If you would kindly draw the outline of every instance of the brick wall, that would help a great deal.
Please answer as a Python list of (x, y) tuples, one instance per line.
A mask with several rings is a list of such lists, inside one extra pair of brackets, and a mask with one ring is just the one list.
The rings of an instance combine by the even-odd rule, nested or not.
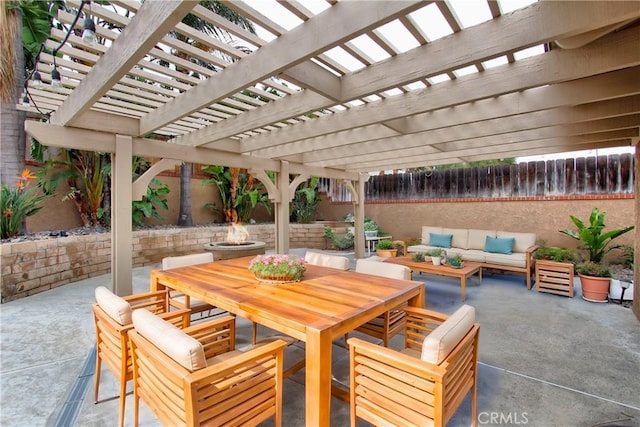
[[(110, 273), (111, 265), (111, 233), (102, 233), (83, 236), (73, 236), (35, 241), (4, 243), (0, 245), (1, 285), (1, 297), (2, 303), (28, 296), (80, 280)], [(164, 257), (201, 252), (206, 243), (226, 240), (227, 226), (208, 226), (202, 227), (141, 230), (133, 233), (133, 266), (137, 267), (158, 264)], [(335, 225), (331, 222), (309, 224), (290, 224), (290, 248), (304, 247), (321, 249), (325, 248), (324, 227)], [(273, 224), (247, 225), (251, 240), (265, 241), (267, 249), (275, 249), (275, 228)]]

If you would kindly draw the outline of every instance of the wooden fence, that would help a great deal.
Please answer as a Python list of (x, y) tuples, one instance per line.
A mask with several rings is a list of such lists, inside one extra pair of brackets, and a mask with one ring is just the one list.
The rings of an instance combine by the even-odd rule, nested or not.
[[(540, 197), (566, 195), (628, 194), (634, 193), (634, 154), (616, 155), (563, 159), (522, 163), (510, 165), (500, 165), (392, 174), (372, 176), (365, 186), (366, 200), (410, 200), (450, 198), (493, 198)], [(351, 201), (351, 196), (344, 186), (333, 180), (326, 179), (321, 181), (320, 190), (325, 192), (335, 201)]]

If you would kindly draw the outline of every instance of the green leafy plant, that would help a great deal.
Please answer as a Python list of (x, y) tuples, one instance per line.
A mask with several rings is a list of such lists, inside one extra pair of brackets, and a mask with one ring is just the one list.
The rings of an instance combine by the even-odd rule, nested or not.
[(63, 200), (71, 200), (75, 205), (84, 227), (107, 225), (109, 221), (109, 209), (103, 206), (105, 191), (107, 187), (108, 177), (111, 172), (110, 157), (107, 153), (70, 149), (61, 149), (59, 158), (46, 160), (45, 167), (38, 174), (44, 189), (48, 194), (53, 194), (62, 182), (66, 182), (69, 189), (63, 196)]
[(446, 258), (447, 254), (445, 249), (441, 248), (435, 248), (437, 249), (433, 249), (429, 252), (430, 256), (435, 257), (437, 257)]
[(548, 260), (552, 261), (561, 262), (574, 263), (578, 261), (578, 257), (574, 250), (566, 248), (552, 247), (548, 247), (543, 245), (536, 249), (533, 255), (535, 259), (544, 260)]
[(453, 267), (458, 267), (462, 265), (463, 261), (462, 256), (460, 255), (455, 255), (453, 256), (448, 258), (447, 260), (450, 266), (451, 265)]
[(394, 248), (393, 244), (391, 240), (380, 240), (377, 245), (377, 249), (387, 250), (394, 249)]
[(293, 200), (290, 204), (290, 212), (294, 220), (301, 224), (310, 223), (317, 214), (319, 210), (321, 199), (317, 190), (317, 188), (319, 177), (313, 177), (296, 189)]
[(344, 250), (352, 248), (354, 245), (354, 236), (350, 233), (345, 234), (347, 235), (341, 236), (336, 236), (333, 230), (328, 227), (324, 227), (324, 236), (330, 240), (331, 240), (333, 247), (339, 250)]
[(421, 262), (425, 261), (425, 254), (420, 252), (416, 253), (413, 253), (411, 257), (411, 260), (415, 262)]
[(607, 252), (621, 245), (609, 245), (612, 240), (634, 229), (634, 226), (629, 226), (604, 232), (606, 212), (601, 212), (599, 208), (594, 208), (590, 215), (589, 222), (589, 226), (573, 215), (570, 215), (571, 220), (576, 226), (578, 230), (572, 230), (568, 229), (560, 230), (560, 232), (573, 238), (581, 242), (581, 247), (587, 251), (587, 261), (592, 261), (596, 263), (600, 263)]
[(580, 274), (588, 276), (599, 277), (612, 277), (611, 270), (606, 266), (600, 263), (592, 261), (586, 261), (588, 262), (581, 263), (576, 266), (576, 271)]
[(46, 193), (40, 193), (38, 187), (29, 187), (29, 183), (32, 179), (36, 178), (28, 169), (24, 169), (17, 179), (14, 188), (10, 188), (8, 185), (2, 184), (1, 188), (0, 209), (0, 238), (5, 239), (17, 236), (26, 217), (34, 215), (42, 208), (41, 203), (51, 196)]
[(158, 206), (165, 210), (168, 210), (168, 204), (165, 197), (170, 191), (169, 186), (156, 178), (153, 178), (147, 188), (146, 195), (140, 200), (134, 200), (132, 204), (132, 218), (134, 226), (140, 226), (144, 224), (144, 218), (155, 218), (162, 221), (162, 217), (158, 211)]

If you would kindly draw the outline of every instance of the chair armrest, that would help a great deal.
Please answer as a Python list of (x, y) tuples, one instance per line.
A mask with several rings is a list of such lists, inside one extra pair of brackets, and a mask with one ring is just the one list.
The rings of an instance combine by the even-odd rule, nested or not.
[(231, 316), (222, 316), (206, 322), (196, 324), (186, 328), (183, 331), (190, 336), (198, 340), (203, 345), (205, 352), (205, 356), (207, 359), (212, 357), (235, 349), (235, 317)]
[(159, 315), (163, 320), (167, 321), (175, 326), (182, 329), (186, 328), (190, 325), (191, 311), (190, 309), (183, 308), (165, 313), (160, 313)]
[(448, 319), (449, 315), (437, 312), (423, 308), (410, 306), (403, 308), (407, 313), (415, 317), (419, 317), (433, 322), (433, 321), (441, 323)]
[[(399, 352), (393, 349), (385, 347), (362, 340), (358, 338), (349, 338), (348, 345), (351, 356), (356, 358), (356, 362), (358, 362), (358, 354), (364, 355), (368, 358), (384, 363), (386, 365), (392, 366), (403, 371), (422, 378), (432, 378), (437, 381), (442, 382), (447, 369), (439, 366)], [(351, 379), (354, 376), (352, 372)]]
[(146, 292), (123, 297), (123, 299), (129, 303), (132, 309), (146, 308), (156, 314), (169, 311), (169, 294), (167, 289), (162, 290)]
[(287, 345), (285, 341), (281, 340), (276, 340), (267, 344), (258, 346), (225, 360), (189, 374), (187, 381), (192, 383), (196, 381), (202, 384), (202, 381), (207, 382), (233, 374), (239, 368), (245, 366), (251, 366), (257, 362), (260, 363), (265, 359), (270, 357), (275, 358), (279, 376), (282, 377), (282, 372), (284, 356), (284, 350)]

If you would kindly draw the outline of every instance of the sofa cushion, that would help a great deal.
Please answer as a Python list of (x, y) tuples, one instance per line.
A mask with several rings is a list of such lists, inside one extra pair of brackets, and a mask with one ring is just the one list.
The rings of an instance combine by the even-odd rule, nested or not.
[(430, 233), (442, 234), (442, 227), (423, 226), (422, 229), (422, 244), (425, 245), (430, 245), (429, 239), (430, 235)]
[(131, 324), (132, 320), (131, 321), (132, 312), (130, 304), (125, 300), (112, 292), (103, 286), (100, 286), (95, 289), (95, 298), (97, 303), (107, 315), (122, 326)]
[(488, 236), (486, 238), (484, 251), (492, 253), (509, 254), (513, 253), (514, 238), (500, 238)]
[(468, 249), (484, 250), (486, 238), (488, 236), (492, 237), (496, 237), (496, 231), (494, 230), (468, 229)]
[(134, 327), (137, 332), (153, 344), (164, 353), (178, 363), (191, 372), (207, 367), (204, 349), (201, 343), (175, 326), (165, 321), (156, 315), (145, 309), (139, 309), (133, 311), (132, 318)]
[(486, 253), (485, 262), (489, 264), (494, 264), (498, 265), (515, 267), (524, 268), (526, 267), (526, 253), (517, 253), (515, 252), (509, 255), (505, 254)]
[(442, 234), (450, 234), (454, 237), (452, 237), (451, 247), (456, 248), (464, 249), (468, 249), (468, 229), (443, 228)]
[(438, 247), (447, 248), (451, 248), (452, 236), (451, 234), (443, 234), (429, 233), (429, 245)]
[(431, 332), (425, 339), (423, 343), (421, 359), (432, 364), (440, 364), (449, 354), (469, 331), (473, 326), (475, 322), (475, 308), (465, 304), (457, 310), (445, 321)]
[(505, 237), (513, 237), (514, 239), (513, 252), (525, 252), (530, 247), (535, 245), (537, 238), (535, 233), (521, 233), (502, 231), (498, 231), (496, 237), (502, 238)]
[(449, 256), (454, 256), (459, 254), (463, 259), (465, 261), (481, 262), (485, 262), (487, 254), (488, 253), (481, 250), (474, 250), (471, 249), (467, 250), (463, 250), (455, 251), (453, 250), (449, 251)]

